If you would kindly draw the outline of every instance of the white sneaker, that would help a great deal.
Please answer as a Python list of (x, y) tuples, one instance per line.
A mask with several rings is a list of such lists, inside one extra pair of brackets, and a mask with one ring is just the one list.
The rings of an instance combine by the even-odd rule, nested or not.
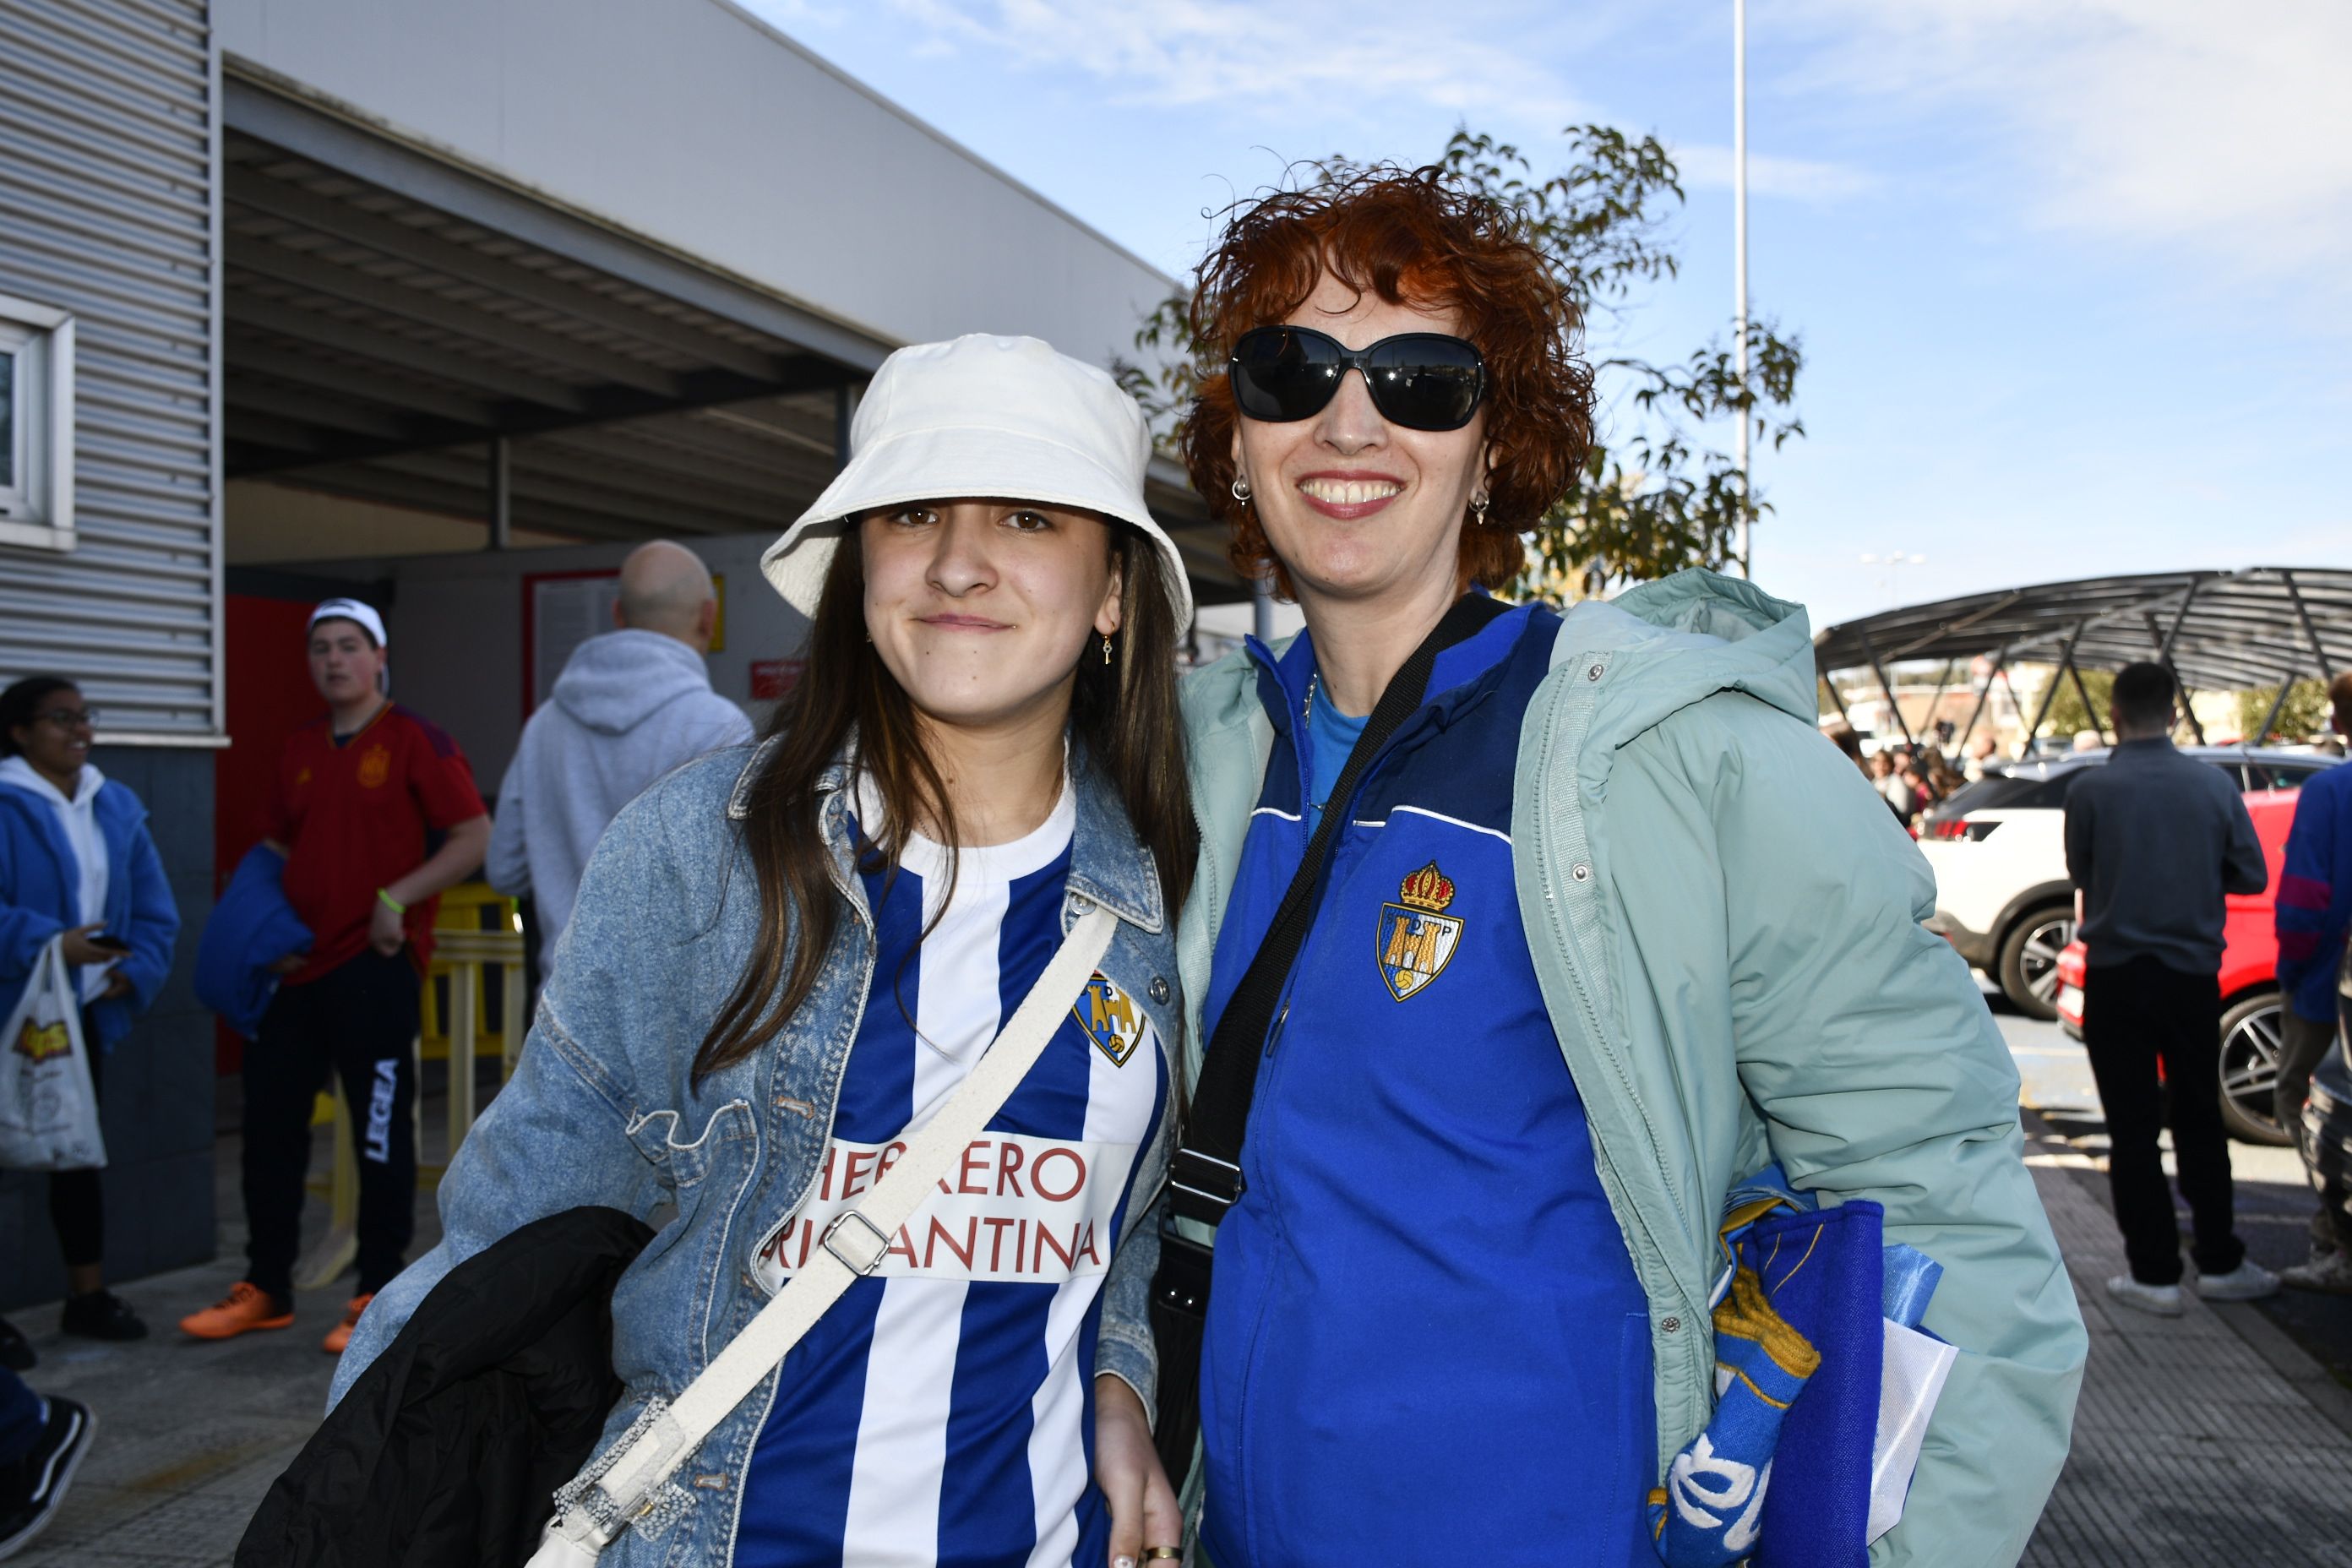
[(2352, 1294), (2352, 1258), (2340, 1250), (2331, 1250), (2303, 1264), (2286, 1268), (2280, 1276), (2283, 1284), (2293, 1288), (2333, 1294)]
[(2180, 1288), (2177, 1285), (2154, 1285), (2139, 1281), (2127, 1273), (2111, 1278), (2107, 1282), (2108, 1294), (2116, 1300), (2139, 1310), (2160, 1316), (2178, 1317), (2183, 1313)]
[(2275, 1294), (2279, 1287), (2279, 1277), (2248, 1258), (2237, 1268), (2221, 1275), (2200, 1275), (2194, 1283), (2198, 1294), (2208, 1300), (2239, 1301), (2267, 1298)]

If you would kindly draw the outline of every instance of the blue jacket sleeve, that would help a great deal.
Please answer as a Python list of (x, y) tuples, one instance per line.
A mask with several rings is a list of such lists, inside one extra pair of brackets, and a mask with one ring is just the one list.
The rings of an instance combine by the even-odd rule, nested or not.
[(116, 966), (132, 984), (131, 1003), (138, 1012), (151, 1007), (170, 973), (181, 921), (160, 853), (143, 822), (134, 828), (129, 844), (131, 901), (130, 928), (115, 932), (129, 943), (131, 951)]
[(66, 927), (61, 920), (44, 910), (18, 903), (18, 847), (5, 822), (0, 822), (0, 995), (11, 995), (24, 985), (42, 948)]
[(2305, 789), (2299, 799), (2287, 842), (2274, 908), (2274, 921), (2279, 950), (2277, 978), (2282, 990), (2290, 999), (2300, 999), (2341, 952), (2346, 929), (2343, 904), (2352, 889), (2336, 887), (2336, 840), (2335, 792), (2315, 786)]

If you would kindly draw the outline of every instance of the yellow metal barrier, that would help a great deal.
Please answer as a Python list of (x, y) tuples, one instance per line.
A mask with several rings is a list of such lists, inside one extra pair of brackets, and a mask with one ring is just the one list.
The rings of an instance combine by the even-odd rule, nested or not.
[[(435, 952), (420, 996), (423, 1031), (413, 1045), (421, 1088), (415, 1106), (419, 1190), (433, 1191), (447, 1165), (423, 1160), (421, 1066), (425, 1059), (447, 1060), (446, 1150), (452, 1158), (478, 1113), (475, 1068), (484, 1045), (495, 1039), (501, 1064), (500, 1083), (511, 1077), (526, 1035), (524, 945), (514, 904), (480, 883), (466, 883), (446, 892), (435, 925)], [(324, 1183), (313, 1178), (312, 1190), (323, 1188), (330, 1204), (331, 1229), (297, 1266), (296, 1286), (320, 1289), (340, 1280), (355, 1261), (358, 1174), (351, 1118), (339, 1084), (319, 1097), (312, 1125), (332, 1121), (335, 1131), (331, 1168)], [(485, 972), (494, 966), (501, 972), (501, 1005), (494, 1030), (483, 1029), (487, 1000)], [(483, 929), (485, 910), (491, 910), (496, 929)], [(439, 1000), (444, 985), (448, 998), (446, 1019)]]

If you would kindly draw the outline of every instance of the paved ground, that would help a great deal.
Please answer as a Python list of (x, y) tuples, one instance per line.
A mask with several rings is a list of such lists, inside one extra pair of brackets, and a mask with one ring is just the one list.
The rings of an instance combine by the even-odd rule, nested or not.
[[(2096, 1161), (2104, 1140), (2081, 1053), (2054, 1028), (2010, 1016), (2000, 1019), (2026, 1082), (2027, 1117), (2032, 1166), (2091, 1328), (2092, 1348), (2072, 1456), (2024, 1561), (2033, 1568), (2223, 1568), (2261, 1563), (2352, 1568), (2352, 1300), (2303, 1297), (2259, 1306), (2212, 1307), (2192, 1298), (2183, 1319), (2158, 1320), (2111, 1305), (2102, 1282), (2124, 1267)], [(342, 1308), (340, 1290), (304, 1295), (295, 1329), (218, 1345), (188, 1344), (170, 1330), (179, 1314), (218, 1298), (237, 1277), (243, 1245), (233, 1136), (221, 1144), (221, 1261), (121, 1289), (159, 1333), (138, 1345), (98, 1348), (56, 1336), (54, 1308), (16, 1314), (43, 1356), (35, 1385), (86, 1400), (100, 1413), (97, 1444), (57, 1522), (15, 1568), (226, 1568), (247, 1519), (316, 1422), (332, 1368), (317, 1343)], [(2290, 1154), (2237, 1147), (2242, 1228), (2253, 1251), (2274, 1267), (2300, 1258), (2310, 1201)], [(420, 1206), (420, 1247), (432, 1240), (430, 1205)], [(324, 1229), (323, 1204), (311, 1205), (312, 1232)]]

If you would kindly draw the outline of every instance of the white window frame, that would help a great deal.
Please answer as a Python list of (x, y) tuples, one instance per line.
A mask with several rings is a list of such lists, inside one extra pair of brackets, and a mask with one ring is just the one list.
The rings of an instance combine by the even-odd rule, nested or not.
[(0, 486), (0, 545), (71, 551), (76, 543), (74, 500), (75, 321), (68, 312), (0, 293), (0, 345), (16, 358), (12, 384), (13, 482)]

